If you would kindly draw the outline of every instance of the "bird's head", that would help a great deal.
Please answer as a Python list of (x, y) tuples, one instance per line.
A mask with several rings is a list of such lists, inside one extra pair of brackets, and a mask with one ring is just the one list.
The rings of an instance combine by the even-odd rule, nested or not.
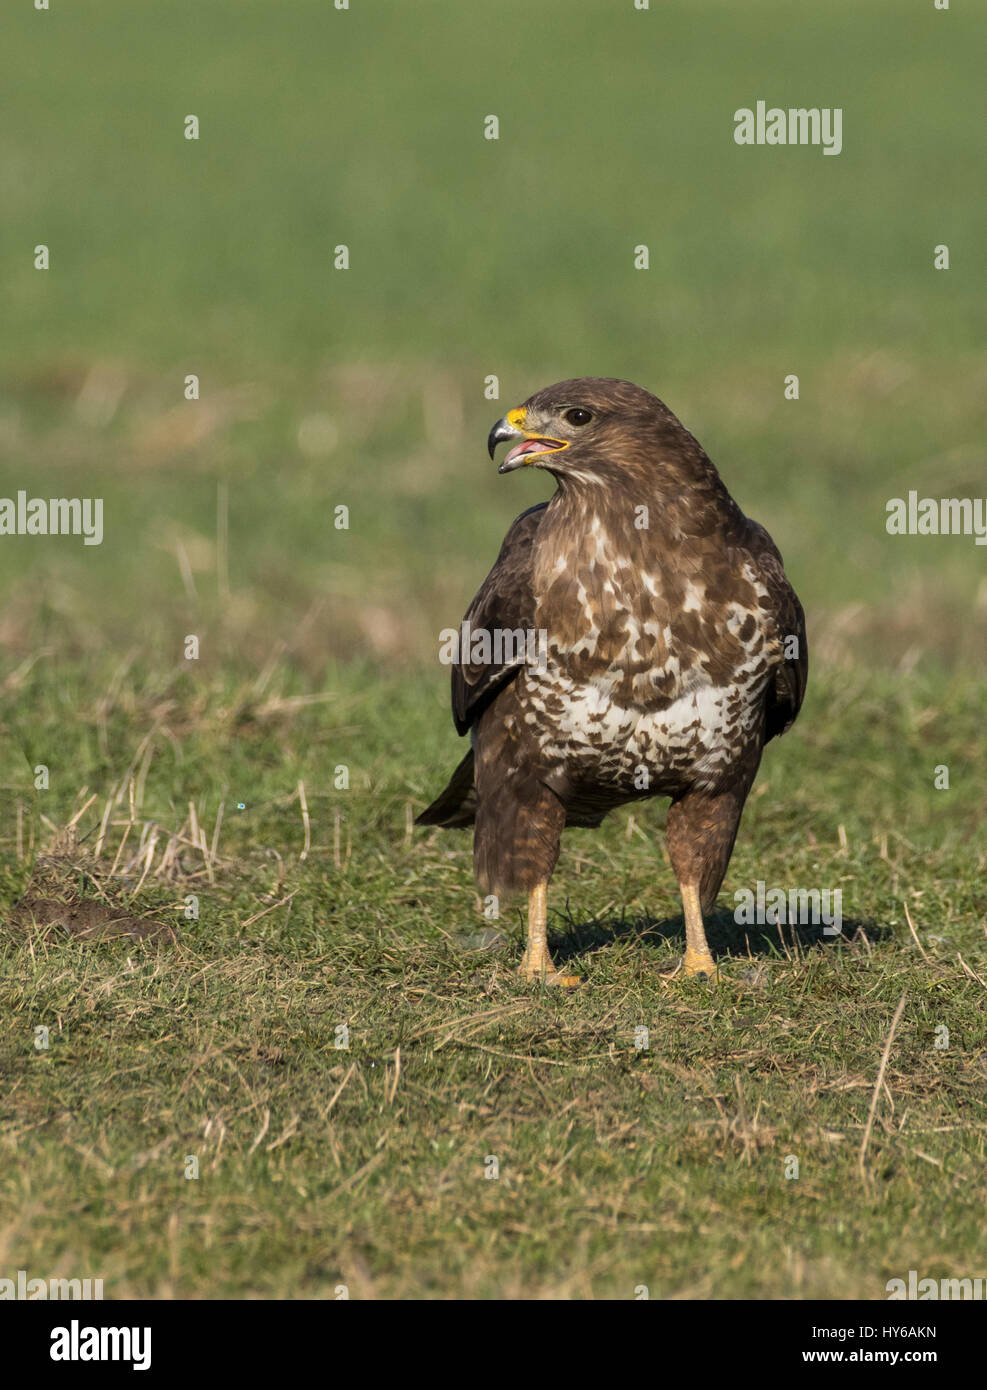
[(511, 410), (493, 426), (487, 441), (491, 459), (499, 442), (512, 444), (498, 468), (502, 474), (524, 467), (536, 467), (551, 472), (560, 483), (575, 482), (604, 485), (628, 481), (631, 474), (647, 472), (661, 447), (677, 449), (693, 439), (658, 398), (626, 381), (600, 378), (580, 378), (561, 382), (536, 393), (520, 406)]

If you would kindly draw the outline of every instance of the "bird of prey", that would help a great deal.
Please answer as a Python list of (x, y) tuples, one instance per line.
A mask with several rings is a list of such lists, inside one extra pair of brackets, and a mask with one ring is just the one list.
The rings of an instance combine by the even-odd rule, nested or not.
[(526, 979), (565, 985), (579, 982), (555, 969), (547, 945), (547, 892), (565, 826), (597, 827), (612, 808), (652, 796), (671, 797), (666, 826), (669, 857), (680, 888), (685, 922), (684, 974), (710, 976), (715, 968), (702, 923), (719, 891), (765, 743), (788, 729), (800, 710), (808, 675), (804, 615), (770, 535), (738, 508), (702, 447), (660, 399), (625, 380), (582, 377), (542, 389), (495, 424), (487, 440), (491, 459), (501, 441), (512, 444), (498, 472), (534, 466), (552, 474), (558, 487), (551, 499), (519, 515), (506, 535), (496, 563), (466, 612), (452, 673), (452, 709), (457, 732), (471, 735), (471, 747), (439, 798), (418, 817), (418, 825), (474, 827), (474, 868), (481, 894), (527, 893), (527, 947), (520, 969)]

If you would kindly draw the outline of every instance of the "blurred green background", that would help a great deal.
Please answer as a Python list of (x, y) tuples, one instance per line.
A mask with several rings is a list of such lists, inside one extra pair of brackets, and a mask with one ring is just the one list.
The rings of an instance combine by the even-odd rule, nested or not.
[[(922, 663), (981, 663), (987, 654), (985, 552), (968, 538), (888, 538), (885, 501), (904, 493), (984, 494), (985, 325), (982, 155), (984, 15), (964, 5), (942, 13), (927, 4), (660, 3), (640, 12), (627, 0), (369, 3), (338, 12), (328, 1), (104, 0), (36, 12), (26, 3), (6, 13), (0, 168), (3, 325), (0, 352), (0, 492), (105, 497), (105, 543), (5, 538), (0, 545), (1, 639), (10, 657), (131, 648), (170, 664), (186, 631), (204, 633), (203, 662), (255, 665), (280, 643), (289, 662), (321, 680), (328, 660), (364, 659), (434, 672), (437, 629), (459, 620), (513, 516), (552, 489), (545, 475), (497, 477), (483, 446), (491, 421), (545, 383), (580, 374), (625, 376), (660, 394), (702, 441), (741, 505), (772, 530), (808, 611), (815, 668), (861, 661), (906, 671)], [(737, 147), (732, 112), (757, 101), (844, 108), (844, 149)], [(933, 270), (933, 247), (949, 244), (952, 269)], [(200, 376), (201, 401), (183, 400), (186, 374)], [(786, 373), (800, 376), (800, 401), (782, 398)], [(33, 269), (33, 247), (50, 246), (51, 269)], [(333, 507), (350, 507), (350, 531), (333, 528)], [(650, 247), (650, 270), (633, 269), (636, 245)], [(350, 270), (332, 268), (337, 244), (349, 246)], [(499, 116), (500, 140), (483, 139), (486, 115)], [(200, 140), (184, 139), (185, 115), (199, 117)], [(487, 375), (500, 378), (500, 401), (483, 398)]]

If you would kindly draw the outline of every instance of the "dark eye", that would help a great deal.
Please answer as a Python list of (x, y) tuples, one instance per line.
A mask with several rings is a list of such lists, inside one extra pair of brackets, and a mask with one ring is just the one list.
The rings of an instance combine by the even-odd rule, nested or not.
[(572, 408), (565, 412), (564, 417), (569, 423), (575, 426), (583, 426), (589, 423), (592, 418), (591, 412), (581, 408)]

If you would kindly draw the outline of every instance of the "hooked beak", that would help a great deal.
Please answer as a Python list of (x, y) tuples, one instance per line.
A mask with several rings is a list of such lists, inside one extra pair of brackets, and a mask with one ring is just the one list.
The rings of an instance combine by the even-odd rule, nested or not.
[(509, 424), (505, 418), (500, 418), (492, 428), (489, 434), (487, 444), (489, 456), (493, 459), (497, 445), (505, 440), (522, 438), (522, 432)]
[(568, 447), (567, 442), (551, 438), (534, 435), (521, 430), (509, 423), (505, 416), (497, 422), (491, 430), (487, 440), (489, 456), (493, 458), (497, 444), (510, 440), (521, 440), (508, 453), (499, 466), (498, 473), (505, 474), (530, 463), (534, 457), (550, 452), (560, 451)]

